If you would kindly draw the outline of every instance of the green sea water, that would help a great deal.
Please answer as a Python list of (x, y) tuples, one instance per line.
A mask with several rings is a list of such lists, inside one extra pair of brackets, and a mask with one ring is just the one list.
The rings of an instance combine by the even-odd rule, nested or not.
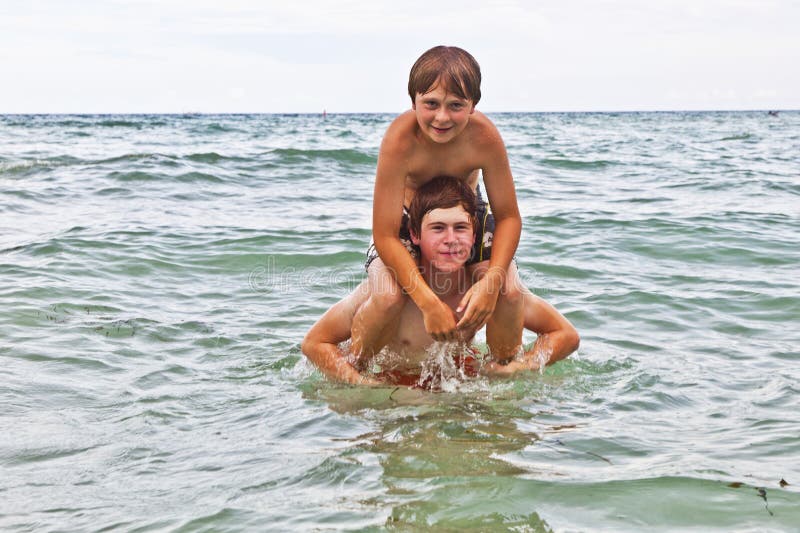
[(503, 382), (472, 381), (447, 394), (390, 388), (361, 389), (331, 384), (314, 371), (298, 350), (303, 334), (322, 313), (363, 279), (363, 255), (369, 242), (372, 190), (379, 143), (392, 115), (272, 115), (0, 116), (0, 530), (19, 531), (800, 531), (800, 111), (771, 117), (764, 112), (710, 112), (492, 115), (507, 145), (524, 225), (517, 258), (524, 283), (563, 312), (582, 333), (580, 352), (538, 374)]

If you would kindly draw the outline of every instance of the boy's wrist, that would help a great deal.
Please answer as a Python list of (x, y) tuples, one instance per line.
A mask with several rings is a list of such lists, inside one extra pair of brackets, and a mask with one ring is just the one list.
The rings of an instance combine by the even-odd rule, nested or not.
[(505, 269), (500, 266), (490, 266), (485, 273), (484, 278), (489, 288), (489, 292), (499, 291), (505, 281), (507, 273)]
[(501, 266), (497, 265), (493, 265), (488, 268), (486, 275), (491, 275), (498, 276), (502, 280), (506, 277), (506, 269)]
[(419, 301), (415, 300), (414, 301), (418, 308), (426, 315), (431, 311), (436, 308), (440, 301), (438, 297), (435, 294), (431, 293), (431, 295), (419, 295)]

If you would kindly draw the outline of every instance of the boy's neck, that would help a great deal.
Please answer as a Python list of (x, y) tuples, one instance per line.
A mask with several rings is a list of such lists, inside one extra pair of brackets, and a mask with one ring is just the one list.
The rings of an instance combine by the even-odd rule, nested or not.
[(444, 298), (457, 293), (460, 294), (466, 290), (467, 286), (466, 284), (467, 280), (466, 267), (462, 267), (455, 271), (447, 272), (436, 269), (431, 263), (423, 258), (420, 265), (420, 272), (426, 283), (439, 298)]

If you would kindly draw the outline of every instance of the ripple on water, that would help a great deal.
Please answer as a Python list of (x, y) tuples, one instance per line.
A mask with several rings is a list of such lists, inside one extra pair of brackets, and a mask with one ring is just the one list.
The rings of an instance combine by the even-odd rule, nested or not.
[(7, 529), (260, 529), (266, 522), (278, 529), (435, 530), (792, 531), (800, 521), (798, 425), (797, 241), (796, 112), (773, 119), (761, 113), (515, 114), (492, 116), (507, 141), (525, 228), (517, 254), (530, 286), (568, 315), (582, 334), (581, 352), (539, 374), (504, 382), (476, 380), (446, 394), (394, 388), (357, 389), (330, 384), (300, 355), (299, 342), (316, 317), (363, 278), (363, 252), (369, 240), (370, 201), (380, 138), (391, 115), (271, 116), (0, 116), (0, 175), (5, 203), (0, 271), (5, 283), (0, 289), (3, 372), (0, 417), (0, 450), (3, 502), (17, 513), (0, 519)]

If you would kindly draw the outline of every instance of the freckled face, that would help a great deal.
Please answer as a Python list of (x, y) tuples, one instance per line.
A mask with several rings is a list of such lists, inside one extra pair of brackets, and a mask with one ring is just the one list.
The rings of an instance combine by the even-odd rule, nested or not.
[(424, 94), (417, 93), (413, 106), (419, 126), (425, 135), (436, 143), (445, 143), (452, 140), (463, 131), (469, 121), (470, 115), (474, 113), (474, 106), (471, 100), (460, 98), (454, 94), (447, 91), (444, 83), (437, 82), (432, 90)]
[(422, 259), (431, 263), (436, 269), (446, 272), (454, 272), (463, 266), (469, 258), (475, 238), (471, 221), (467, 212), (460, 206), (443, 209), (434, 209), (423, 216), (421, 227), (421, 235), (417, 237), (412, 234), (412, 241), (420, 247)]

